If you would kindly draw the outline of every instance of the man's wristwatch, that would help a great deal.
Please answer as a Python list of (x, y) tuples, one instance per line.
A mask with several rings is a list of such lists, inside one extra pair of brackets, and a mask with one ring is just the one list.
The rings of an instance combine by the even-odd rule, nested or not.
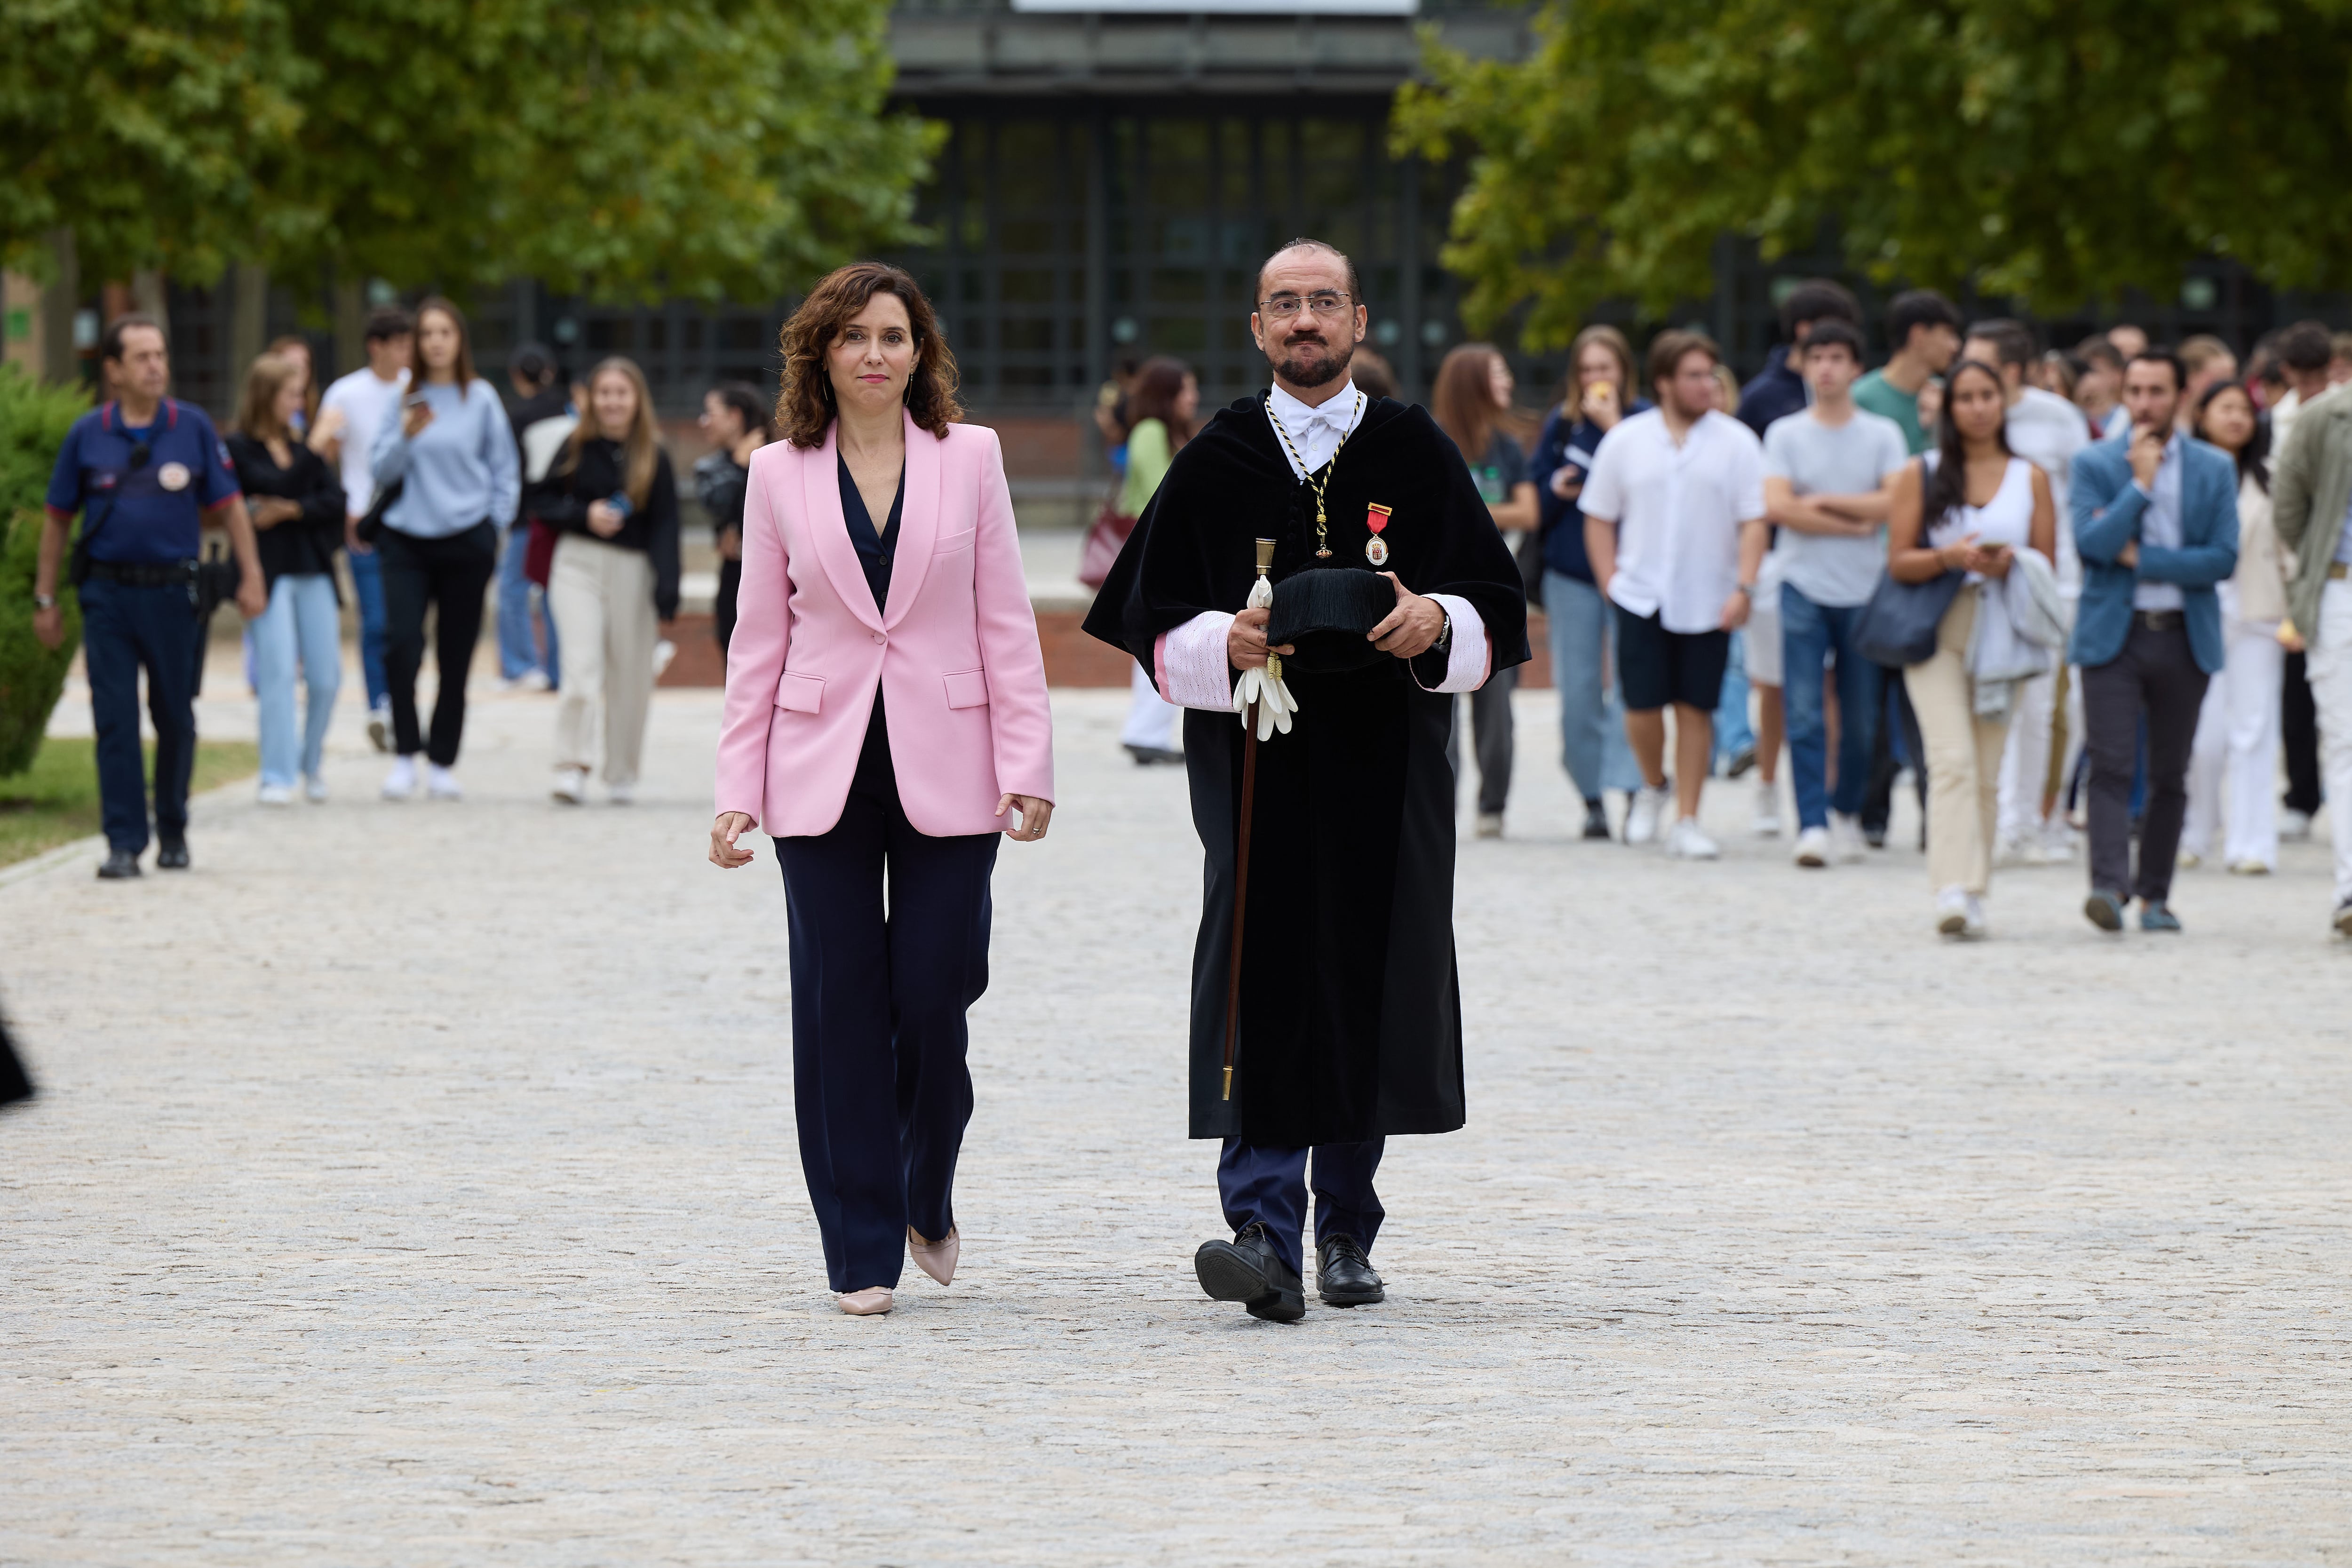
[(36, 609), (43, 611), (57, 608), (58, 602), (55, 595), (36, 593), (33, 596), (33, 603)]
[(1452, 629), (1450, 614), (1441, 603), (1440, 606), (1443, 624), (1440, 633), (1433, 645), (1433, 649), (1442, 653), (1449, 652)]

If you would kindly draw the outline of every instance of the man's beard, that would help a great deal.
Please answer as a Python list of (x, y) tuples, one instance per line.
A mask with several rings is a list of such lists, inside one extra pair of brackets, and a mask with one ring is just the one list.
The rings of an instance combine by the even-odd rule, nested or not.
[(1353, 342), (1349, 341), (1336, 353), (1326, 343), (1311, 341), (1285, 343), (1283, 357), (1275, 361), (1274, 368), (1288, 384), (1309, 390), (1328, 384), (1347, 373), (1352, 357)]

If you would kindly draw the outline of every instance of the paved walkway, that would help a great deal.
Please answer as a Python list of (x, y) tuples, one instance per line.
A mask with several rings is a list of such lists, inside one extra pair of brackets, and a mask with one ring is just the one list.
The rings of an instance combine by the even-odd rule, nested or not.
[(1512, 838), (1464, 846), (1460, 900), (1472, 1130), (1395, 1145), (1384, 1175), (1390, 1305), (1275, 1328), (1197, 1299), (1188, 1255), (1215, 1227), (1210, 1149), (1181, 1138), (1179, 1038), (1199, 874), (1178, 773), (1133, 770), (1113, 749), (1121, 693), (1059, 698), (1065, 806), (1051, 840), (1002, 856), (993, 988), (974, 1016), (979, 1109), (963, 1172), (966, 1276), (945, 1292), (913, 1276), (890, 1319), (845, 1321), (824, 1292), (792, 1137), (781, 891), (770, 851), (732, 877), (702, 863), (714, 693), (660, 700), (647, 800), (629, 810), (547, 803), (545, 700), (480, 704), (459, 807), (377, 804), (375, 760), (339, 731), (331, 805), (264, 815), (241, 787), (200, 805), (192, 876), (104, 886), (82, 858), (0, 888), (7, 997), (47, 1097), (0, 1120), (0, 1563), (2317, 1563), (2352, 1560), (2351, 955), (2327, 945), (2321, 849), (2297, 846), (2272, 882), (2185, 877), (2186, 939), (2103, 941), (2080, 921), (2073, 871), (2002, 875), (1990, 944), (1937, 946), (1916, 854), (1806, 876), (1736, 829), (1745, 792), (1717, 792), (1727, 860), (1694, 867), (1573, 841), (1542, 700), (1528, 700)]

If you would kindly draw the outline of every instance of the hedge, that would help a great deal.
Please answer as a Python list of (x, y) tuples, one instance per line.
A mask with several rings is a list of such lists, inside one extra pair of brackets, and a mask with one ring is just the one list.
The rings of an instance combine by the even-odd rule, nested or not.
[(43, 520), (42, 502), (56, 456), (73, 420), (89, 406), (82, 388), (44, 385), (14, 363), (0, 365), (0, 778), (22, 773), (32, 764), (79, 642), (79, 611), (69, 586), (60, 582), (59, 595), (66, 619), (66, 637), (56, 651), (42, 647), (32, 630), (34, 580)]

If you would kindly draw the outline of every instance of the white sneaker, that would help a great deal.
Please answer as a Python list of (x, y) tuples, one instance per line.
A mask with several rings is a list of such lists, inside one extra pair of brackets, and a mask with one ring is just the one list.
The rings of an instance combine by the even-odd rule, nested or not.
[(589, 770), (577, 767), (557, 768), (555, 782), (551, 792), (552, 799), (562, 803), (577, 805), (584, 801)]
[(392, 746), (393, 728), (391, 711), (387, 704), (371, 710), (367, 722), (367, 733), (372, 745), (380, 752), (390, 752)]
[(1961, 934), (1967, 940), (1981, 940), (1989, 934), (1989, 926), (1981, 900), (1977, 895), (1970, 893), (1966, 896), (1965, 904), (1966, 919)]
[(2306, 841), (2311, 836), (2313, 819), (2310, 814), (2290, 808), (2282, 810), (2280, 815), (2278, 835), (2283, 841)]
[(1642, 846), (1655, 842), (1659, 836), (1659, 824), (1671, 798), (1668, 785), (1651, 786), (1645, 784), (1637, 789), (1631, 800), (1624, 827), (1624, 841), (1630, 846)]
[(2012, 868), (2036, 863), (2036, 847), (2031, 839), (2004, 837), (1997, 840), (1992, 863), (1998, 868)]
[(305, 775), (304, 795), (309, 801), (315, 804), (323, 804), (329, 797), (328, 789), (322, 775), (315, 774)]
[(2074, 857), (2075, 838), (2074, 831), (2061, 816), (2053, 817), (2044, 824), (2039, 838), (2026, 844), (2025, 858), (2030, 864), (2063, 865), (2071, 863)]
[(1779, 796), (1776, 781), (1759, 779), (1757, 788), (1757, 796), (1752, 828), (1755, 835), (1760, 837), (1777, 837), (1781, 829)]
[(1825, 827), (1805, 827), (1799, 833), (1794, 850), (1794, 863), (1801, 868), (1824, 868), (1830, 864), (1831, 849), (1831, 836)]
[(444, 801), (457, 801), (463, 798), (463, 790), (451, 770), (437, 764), (427, 764), (427, 792), (429, 799)]
[(1475, 829), (1476, 837), (1480, 838), (1499, 838), (1503, 837), (1504, 821), (1501, 813), (1478, 813)]
[(290, 786), (280, 784), (264, 784), (258, 786), (257, 793), (257, 804), (267, 806), (283, 806), (292, 804), (293, 792)]
[(676, 658), (677, 650), (676, 644), (666, 637), (656, 641), (652, 652), (652, 670), (656, 682), (665, 673)]
[(415, 760), (407, 755), (397, 758), (383, 782), (380, 794), (387, 800), (404, 800), (414, 797), (418, 781)]
[(1846, 864), (1861, 864), (1867, 858), (1867, 850), (1858, 816), (1832, 811), (1830, 815), (1830, 833), (1834, 861)]
[(552, 683), (543, 669), (535, 668), (528, 671), (514, 683), (515, 689), (522, 692), (530, 693), (545, 692), (552, 689)]
[(607, 791), (609, 804), (616, 805), (627, 805), (633, 804), (635, 796), (634, 782), (620, 782), (608, 784)]
[(2176, 853), (2176, 866), (2181, 869), (2196, 869), (2202, 865), (2202, 856), (2200, 852), (2184, 847), (2178, 849)]
[(1665, 850), (1667, 857), (1675, 858), (1712, 860), (1719, 857), (1719, 847), (1703, 832), (1695, 817), (1678, 817), (1667, 834)]
[(1939, 890), (1936, 900), (1937, 927), (1939, 933), (1948, 937), (1959, 937), (1966, 933), (1969, 921), (1971, 899), (1965, 889), (1957, 885)]
[(2259, 858), (2244, 858), (2230, 865), (2228, 868), (2231, 874), (2242, 876), (2263, 876), (2271, 874), (2272, 867)]

